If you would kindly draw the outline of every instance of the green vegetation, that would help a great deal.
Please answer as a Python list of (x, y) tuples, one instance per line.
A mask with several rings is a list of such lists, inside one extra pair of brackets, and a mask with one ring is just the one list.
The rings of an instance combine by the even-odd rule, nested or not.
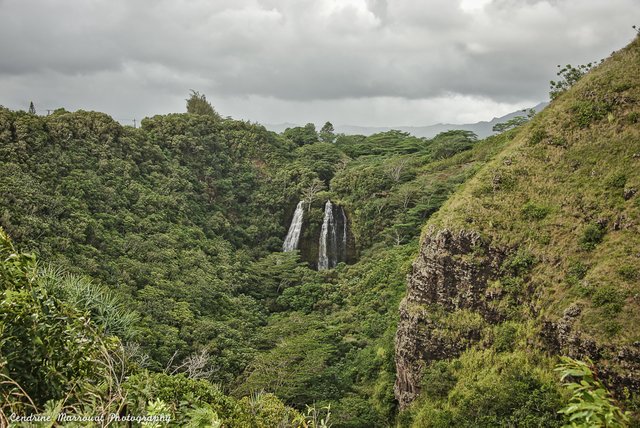
[[(623, 409), (637, 411), (638, 392), (623, 381), (637, 365), (633, 357), (620, 357), (640, 340), (637, 272), (640, 237), (637, 230), (640, 207), (634, 193), (625, 190), (639, 187), (640, 130), (627, 124), (639, 113), (640, 85), (636, 71), (640, 60), (640, 38), (636, 38), (631, 44), (579, 78), (570, 78), (550, 105), (522, 127), (501, 152), (481, 168), (425, 224), (424, 231), (475, 231), (489, 247), (480, 246), (458, 257), (467, 264), (491, 254), (504, 254), (504, 260), (496, 263), (486, 284), (486, 290), (477, 294), (472, 313), (464, 306), (443, 314), (429, 307), (417, 329), (446, 326), (447, 332), (443, 347), (461, 344), (464, 352), (458, 356), (454, 348), (443, 361), (424, 361), (422, 395), (398, 417), (408, 426), (560, 426), (563, 422), (551, 413), (554, 408), (572, 419), (569, 426), (610, 426), (593, 422), (620, 417)], [(592, 356), (603, 377), (596, 386), (586, 371), (580, 375), (587, 384), (569, 388), (578, 395), (568, 399), (552, 376), (553, 358), (549, 358), (549, 351), (586, 358)], [(467, 323), (449, 323), (449, 319), (471, 319), (471, 314), (482, 315), (486, 322), (475, 325), (471, 343), (459, 339), (470, 337)], [(518, 378), (503, 364), (513, 358), (523, 377)], [(506, 368), (493, 378), (487, 377), (495, 365)], [(605, 384), (616, 395), (616, 403), (600, 388)], [(473, 370), (464, 372), (471, 358), (478, 358)], [(630, 425), (637, 424), (637, 415), (628, 414)], [(442, 390), (431, 385), (435, 380), (443, 385)], [(501, 399), (503, 391), (509, 391), (509, 399)], [(531, 408), (526, 400), (539, 399)], [(530, 408), (526, 415), (519, 408)]]
[[(572, 396), (568, 405), (558, 412), (564, 414), (570, 427), (589, 427), (593, 426), (600, 427), (628, 427), (630, 413), (622, 411), (607, 390), (597, 378), (587, 363), (579, 361), (566, 357), (561, 357), (562, 362), (555, 370), (561, 374), (561, 380), (565, 381), (564, 386), (571, 392)], [(568, 381), (575, 378), (578, 382)]]
[(563, 402), (554, 378), (538, 367), (548, 364), (540, 355), (533, 358), (521, 352), (496, 353), (490, 350), (473, 350), (452, 361), (440, 361), (425, 370), (423, 381), (425, 388), (421, 397), (414, 405), (411, 410), (401, 415), (404, 424), (413, 427), (442, 427), (463, 426), (486, 427), (508, 426), (529, 427), (560, 427), (560, 419), (556, 412)]
[[(0, 109), (0, 222), (22, 249), (27, 249), (48, 263), (39, 268), (43, 289), (87, 316), (98, 334), (119, 341), (117, 346), (131, 361), (124, 379), (133, 389), (136, 379), (165, 375), (170, 383), (176, 375), (219, 386), (219, 395), (241, 401), (263, 390), (305, 414), (307, 405), (331, 409), (330, 423), (340, 426), (382, 426), (395, 418), (393, 343), (398, 306), (422, 224), (462, 182), (466, 181), (513, 136), (509, 133), (480, 142), (468, 131), (449, 131), (429, 140), (394, 131), (369, 137), (334, 135), (330, 122), (317, 134), (313, 126), (291, 129), (278, 136), (259, 126), (209, 114), (204, 96), (193, 92), (187, 113), (143, 119), (140, 128), (123, 127), (101, 113), (57, 111), (46, 117)], [(341, 204), (349, 214), (359, 261), (322, 274), (307, 267), (314, 255), (280, 252), (292, 210), (300, 197), (308, 201), (310, 223), (319, 224), (327, 197)], [(153, 386), (134, 408), (140, 414), (167, 405), (182, 423), (196, 413), (204, 418), (228, 418), (230, 410), (214, 406), (212, 398), (183, 408), (180, 399), (164, 397)], [(89, 380), (91, 374), (74, 367), (59, 385), (73, 378)], [(65, 397), (46, 389), (36, 407)], [(303, 239), (310, 240), (315, 231), (310, 227)]]
[(584, 250), (590, 250), (594, 249), (596, 245), (600, 243), (603, 239), (606, 232), (605, 227), (601, 224), (597, 224), (591, 223), (585, 227), (579, 242), (581, 246)]
[[(639, 188), (640, 131), (633, 125), (638, 117), (640, 38), (583, 77), (567, 68), (552, 105), (526, 123), (508, 123), (501, 134), (480, 141), (468, 131), (448, 131), (426, 140), (396, 130), (372, 135), (336, 135), (329, 121), (318, 132), (312, 123), (275, 134), (258, 125), (219, 116), (204, 96), (192, 90), (186, 113), (144, 118), (139, 129), (123, 127), (102, 113), (58, 110), (46, 117), (0, 108), (0, 425), (13, 413), (170, 415), (174, 426), (264, 427), (505, 426), (560, 426), (563, 413), (575, 419), (603, 417), (624, 422), (625, 415), (588, 370), (561, 366), (585, 381), (568, 396), (553, 373), (555, 358), (543, 342), (541, 330), (551, 321), (572, 319), (569, 327), (599, 347), (608, 375), (617, 375), (613, 351), (639, 340), (637, 225), (640, 205), (633, 189)], [(444, 355), (422, 366), (421, 396), (403, 412), (398, 410), (394, 394), (396, 375), (394, 340), (408, 273), (421, 248), (421, 230), (477, 231), (479, 240), (444, 262), (453, 271), (462, 266), (474, 274), (491, 264), (485, 290), (468, 289), (469, 303), (455, 300), (449, 308), (410, 301), (411, 316), (427, 316), (429, 325), (414, 334), (430, 334)], [(322, 272), (310, 268), (317, 258), (317, 236), (327, 198), (345, 209), (355, 244), (353, 262)], [(295, 207), (299, 200), (307, 202), (300, 252), (280, 252)], [(635, 391), (627, 391), (619, 405), (632, 409)], [(591, 400), (600, 406), (587, 416), (583, 404)], [(567, 352), (567, 342), (558, 341), (556, 352)]]

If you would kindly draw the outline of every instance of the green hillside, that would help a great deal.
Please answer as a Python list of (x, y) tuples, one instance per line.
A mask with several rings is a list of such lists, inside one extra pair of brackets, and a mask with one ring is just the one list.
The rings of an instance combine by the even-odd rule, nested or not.
[[(592, 359), (602, 378), (632, 410), (638, 407), (640, 317), (640, 195), (640, 39), (636, 38), (630, 45), (610, 57), (555, 100), (517, 133), (514, 139), (455, 194), (425, 225), (420, 255), (415, 261), (406, 298), (402, 305), (396, 355), (398, 367), (397, 396), (407, 404), (416, 397), (415, 389), (424, 391), (403, 416), (415, 426), (494, 426), (510, 421), (518, 426), (554, 426), (550, 409), (561, 397), (554, 389), (552, 368), (555, 354), (568, 355), (580, 359)], [(438, 356), (429, 351), (444, 348)]]
[[(0, 224), (21, 252), (34, 252), (38, 260), (37, 276), (50, 287), (47, 292), (86, 315), (116, 341), (115, 351), (130, 352), (126, 375), (142, 381), (155, 373), (184, 374), (219, 386), (220, 392), (241, 399), (262, 391), (275, 393), (287, 404), (305, 412), (305, 405), (331, 406), (334, 424), (349, 426), (384, 425), (394, 418), (393, 379), (393, 339), (397, 306), (404, 289), (404, 280), (423, 222), (467, 179), (509, 139), (503, 136), (480, 142), (467, 132), (448, 132), (429, 140), (394, 131), (369, 137), (322, 134), (308, 128), (290, 130), (278, 136), (255, 124), (199, 114), (177, 114), (144, 119), (140, 128), (123, 127), (102, 113), (57, 111), (46, 117), (1, 109), (0, 120)], [(326, 199), (340, 203), (348, 216), (354, 247), (350, 266), (343, 264), (330, 271), (316, 272), (318, 238)], [(306, 226), (299, 253), (281, 253), (281, 247), (297, 201), (306, 199)], [(70, 392), (64, 388), (46, 386), (35, 402), (37, 408)], [(3, 374), (22, 386), (23, 373), (11, 364), (12, 356), (3, 363)], [(178, 416), (185, 417), (175, 398), (165, 399)], [(85, 375), (72, 371), (63, 375), (64, 383)], [(88, 397), (83, 389), (64, 405)], [(146, 401), (160, 397), (152, 386)], [(130, 408), (144, 413), (146, 402)], [(220, 418), (235, 417), (217, 409)], [(17, 315), (5, 306), (6, 317)], [(29, 342), (37, 339), (26, 335), (20, 339)], [(4, 393), (16, 398), (10, 387)], [(170, 378), (158, 382), (179, 382)]]
[(640, 40), (636, 39), (630, 46), (616, 53), (556, 100), (521, 131), (513, 141), (431, 219), (426, 227), (476, 230), (495, 246), (526, 249), (536, 261), (529, 280), (540, 293), (535, 302), (542, 316), (559, 317), (570, 304), (577, 304), (584, 308), (575, 326), (597, 341), (617, 345), (627, 345), (640, 340), (640, 301), (635, 297), (640, 291), (640, 222), (640, 128)]
[[(632, 412), (639, 408), (640, 178), (640, 38), (580, 80), (524, 126), (480, 141), (468, 131), (448, 131), (428, 140), (395, 130), (370, 136), (334, 135), (328, 122), (319, 133), (312, 124), (273, 134), (260, 125), (220, 117), (202, 95), (197, 112), (144, 118), (139, 129), (121, 125), (103, 113), (57, 110), (47, 117), (0, 107), (0, 426), (13, 414), (171, 416), (170, 426), (274, 427), (333, 427), (441, 426), (561, 426), (570, 396), (554, 369), (562, 354), (589, 362), (616, 399), (608, 402)], [(300, 209), (299, 235), (293, 251), (283, 251), (283, 244)], [(334, 257), (324, 270), (320, 258)]]

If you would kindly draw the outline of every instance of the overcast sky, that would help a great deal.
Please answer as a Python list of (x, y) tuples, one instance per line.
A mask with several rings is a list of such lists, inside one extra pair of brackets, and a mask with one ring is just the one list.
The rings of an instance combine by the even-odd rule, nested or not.
[(190, 88), (204, 93), (221, 115), (264, 123), (307, 122), (373, 126), (426, 125), (438, 122), (461, 123), (485, 120), (547, 100), (550, 80), (555, 77), (556, 64), (577, 64), (599, 59), (631, 42), (640, 13), (640, 0), (192, 0), (0, 0), (0, 104), (13, 109), (26, 109), (32, 99), (39, 114), (56, 107), (103, 111), (122, 121), (171, 112), (183, 112)]

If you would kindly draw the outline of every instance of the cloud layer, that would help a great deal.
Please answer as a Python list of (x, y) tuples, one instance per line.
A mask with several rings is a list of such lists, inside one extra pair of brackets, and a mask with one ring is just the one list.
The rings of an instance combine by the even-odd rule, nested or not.
[(13, 108), (25, 108), (32, 99), (40, 110), (59, 107), (103, 110), (122, 120), (184, 109), (184, 99), (191, 88), (204, 92), (221, 114), (263, 122), (321, 122), (325, 120), (364, 125), (421, 125), (441, 121), (453, 122), (486, 119), (544, 100), (557, 63), (583, 63), (603, 57), (632, 40), (634, 18), (640, 15), (640, 3), (636, 0), (441, 0), (419, 1), (397, 0), (99, 0), (84, 1), (28, 0), (0, 0), (0, 104)]

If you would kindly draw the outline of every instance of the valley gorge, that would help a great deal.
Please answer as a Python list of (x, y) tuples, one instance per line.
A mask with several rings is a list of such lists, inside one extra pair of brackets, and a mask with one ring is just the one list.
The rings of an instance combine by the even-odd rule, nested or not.
[[(129, 413), (141, 416), (165, 413), (172, 417), (170, 426), (305, 427), (325, 418), (335, 427), (561, 427), (567, 422), (560, 410), (578, 402), (567, 383), (579, 378), (596, 385), (605, 407), (631, 427), (640, 424), (640, 172), (640, 41), (638, 37), (554, 98), (550, 105), (512, 129), (481, 139), (467, 130), (447, 130), (432, 138), (419, 138), (396, 129), (367, 136), (335, 134), (329, 128), (297, 127), (276, 134), (257, 124), (209, 113), (175, 113), (144, 118), (139, 127), (123, 126), (104, 113), (58, 109), (46, 116), (0, 108), (0, 376), (0, 426), (7, 425), (10, 412)], [(592, 373), (563, 375), (568, 360)]]

